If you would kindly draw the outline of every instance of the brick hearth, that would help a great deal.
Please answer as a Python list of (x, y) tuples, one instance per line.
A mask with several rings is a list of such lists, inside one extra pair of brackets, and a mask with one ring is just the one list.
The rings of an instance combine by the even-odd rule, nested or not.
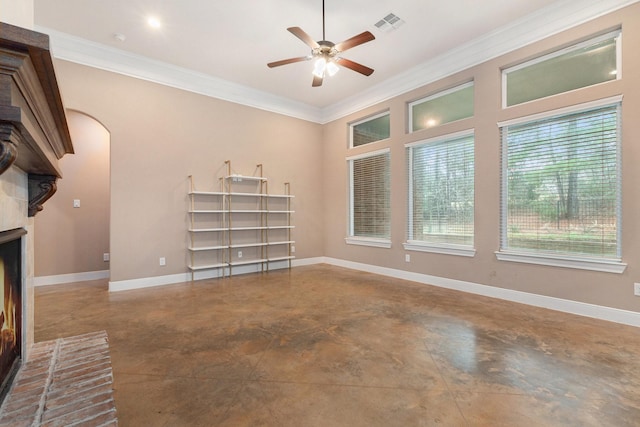
[(71, 426), (117, 426), (117, 420), (113, 392), (113, 378), (106, 331), (102, 331), (69, 338), (65, 338), (33, 344), (29, 361), (22, 366), (0, 410), (0, 427)]

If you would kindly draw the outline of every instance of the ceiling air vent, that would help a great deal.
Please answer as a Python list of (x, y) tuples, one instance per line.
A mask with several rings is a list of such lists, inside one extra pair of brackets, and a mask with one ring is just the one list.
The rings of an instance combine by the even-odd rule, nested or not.
[(396, 14), (390, 13), (383, 18), (374, 24), (379, 30), (386, 33), (397, 29), (406, 22), (400, 18)]

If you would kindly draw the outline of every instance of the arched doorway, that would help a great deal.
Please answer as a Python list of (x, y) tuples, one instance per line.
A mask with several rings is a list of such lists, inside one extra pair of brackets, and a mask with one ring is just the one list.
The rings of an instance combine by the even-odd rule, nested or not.
[(84, 113), (67, 109), (67, 119), (74, 147), (75, 154), (66, 156), (59, 161), (63, 177), (57, 181), (57, 191), (35, 218), (35, 285), (42, 285), (108, 278), (109, 274), (110, 171), (110, 133), (99, 121)]

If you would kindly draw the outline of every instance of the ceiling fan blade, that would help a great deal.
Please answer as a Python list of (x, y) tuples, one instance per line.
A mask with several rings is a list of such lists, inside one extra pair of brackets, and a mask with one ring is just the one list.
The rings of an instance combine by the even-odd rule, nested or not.
[(299, 57), (286, 59), (273, 62), (267, 64), (268, 67), (271, 68), (289, 64), (299, 62), (306, 61), (312, 58), (310, 57), (312, 56), (305, 56), (303, 57)]
[(321, 86), (323, 82), (323, 78), (318, 76), (314, 75), (312, 85), (312, 87), (317, 87)]
[(344, 58), (338, 58), (337, 60), (338, 64), (364, 75), (369, 76), (374, 72), (374, 70), (361, 64), (355, 62)]
[(336, 44), (335, 48), (338, 52), (342, 52), (346, 51), (346, 50), (373, 40), (376, 38), (370, 31), (366, 31), (342, 42)]
[(310, 47), (313, 49), (317, 49), (320, 47), (318, 43), (314, 40), (304, 31), (299, 27), (291, 27), (287, 28), (287, 30), (297, 37)]

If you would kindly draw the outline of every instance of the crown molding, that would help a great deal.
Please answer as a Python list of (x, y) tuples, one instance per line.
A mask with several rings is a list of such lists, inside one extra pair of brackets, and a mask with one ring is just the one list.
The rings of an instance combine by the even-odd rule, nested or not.
[(51, 41), (51, 51), (55, 58), (72, 62), (148, 81), (191, 92), (313, 122), (320, 122), (322, 116), (320, 108), (275, 95), (202, 73), (97, 43), (42, 26), (36, 26), (36, 31), (48, 34)]
[(208, 96), (321, 124), (325, 124), (487, 61), (522, 47), (632, 4), (640, 0), (562, 0), (497, 29), (382, 82), (366, 90), (332, 105), (322, 108), (316, 107), (201, 73), (89, 41), (47, 28), (36, 26), (36, 30), (48, 34), (51, 39), (52, 53), (57, 58), (149, 81)]

